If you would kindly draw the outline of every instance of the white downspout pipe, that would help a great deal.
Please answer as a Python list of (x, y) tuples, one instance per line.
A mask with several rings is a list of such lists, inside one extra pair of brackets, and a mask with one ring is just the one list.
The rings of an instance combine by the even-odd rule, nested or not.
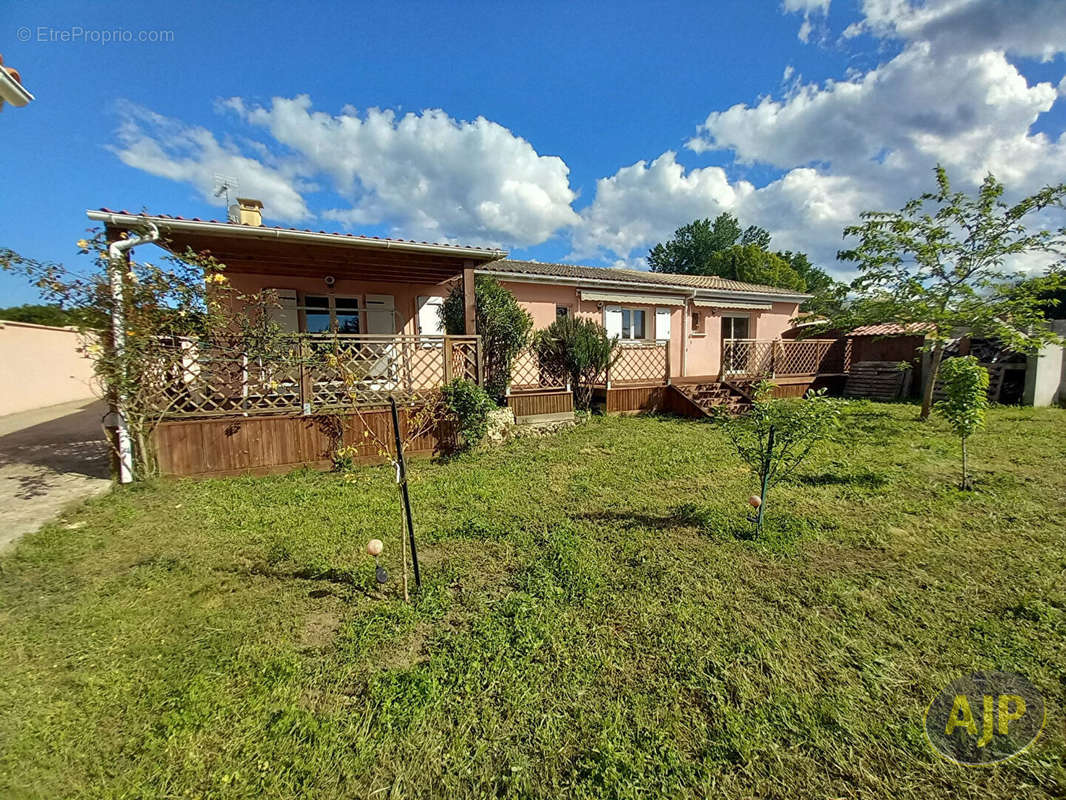
[[(112, 302), (112, 341), (119, 366), (125, 372), (124, 356), (126, 339), (124, 309), (124, 274), (129, 252), (138, 245), (158, 241), (160, 234), (154, 223), (147, 222), (150, 229), (147, 234), (115, 241), (108, 246), (109, 268), (109, 279)], [(133, 481), (133, 466), (132, 447), (125, 414), (126, 397), (124, 389), (121, 384), (116, 396), (115, 408), (119, 470), (119, 482), (124, 485)]]

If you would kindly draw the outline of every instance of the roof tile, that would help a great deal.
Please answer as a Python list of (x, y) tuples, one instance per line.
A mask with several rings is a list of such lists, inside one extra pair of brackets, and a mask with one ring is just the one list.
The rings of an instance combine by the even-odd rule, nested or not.
[(686, 288), (791, 295), (801, 298), (806, 296), (788, 289), (727, 279), (718, 276), (663, 273), (625, 269), (505, 259), (493, 262), (480, 268), (520, 274), (578, 278), (662, 285), (664, 289), (669, 288)]

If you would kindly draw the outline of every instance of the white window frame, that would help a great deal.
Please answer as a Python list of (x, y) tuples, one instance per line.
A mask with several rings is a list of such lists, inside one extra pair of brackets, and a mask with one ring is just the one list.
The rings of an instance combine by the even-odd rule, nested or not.
[[(610, 328), (607, 324), (607, 311), (615, 311), (619, 312), (619, 330), (618, 335), (621, 342), (641, 342), (654, 341), (648, 337), (649, 321), (649, 315), (654, 322), (654, 310), (650, 315), (647, 308), (633, 306), (613, 305), (604, 307), (604, 325), (610, 335)], [(633, 312), (640, 312), (643, 316), (643, 336), (637, 337), (632, 335), (633, 328), (632, 319)], [(627, 311), (630, 315), (630, 336), (625, 336), (624, 317)]]

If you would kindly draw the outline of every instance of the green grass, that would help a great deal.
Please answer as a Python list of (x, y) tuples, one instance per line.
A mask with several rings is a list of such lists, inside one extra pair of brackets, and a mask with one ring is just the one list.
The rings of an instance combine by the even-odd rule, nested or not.
[[(857, 403), (846, 412), (847, 438), (817, 454), (797, 480), (770, 495), (767, 536), (751, 541), (745, 501), (755, 485), (713, 425), (665, 418), (598, 419), (556, 437), (524, 440), (444, 464), (414, 463), (412, 491), (425, 585), (415, 605), (397, 599), (399, 506), (391, 469), (362, 469), (351, 484), (338, 475), (299, 472), (285, 477), (162, 482), (98, 498), (21, 543), (0, 565), (0, 797), (305, 797), (328, 798), (489, 797), (682, 798), (688, 797), (1051, 798), (1066, 792), (1062, 709), (1066, 700), (1066, 411), (997, 408), (971, 446), (978, 491), (956, 490), (958, 447), (942, 422), (919, 424), (912, 406)], [(991, 668), (1022, 672), (1046, 695), (1048, 728), (1032, 750), (1001, 766), (963, 769), (932, 754), (921, 731), (924, 708), (942, 687), (961, 674)], [(393, 582), (379, 595), (364, 542), (382, 537)]]

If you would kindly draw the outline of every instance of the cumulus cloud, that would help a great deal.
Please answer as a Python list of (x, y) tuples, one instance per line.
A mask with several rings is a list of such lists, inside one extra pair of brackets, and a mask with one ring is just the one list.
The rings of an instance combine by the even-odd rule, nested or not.
[[(371, 109), (362, 114), (349, 107), (336, 116), (313, 110), (309, 97), (275, 98), (269, 106), (250, 106), (238, 97), (219, 102), (218, 108), (270, 136), (269, 143), (245, 141), (243, 154), (236, 144), (221, 145), (209, 131), (180, 124), (143, 109), (126, 109), (115, 150), (125, 163), (163, 177), (194, 184), (208, 200), (215, 172), (239, 177), (242, 192), (263, 198), (267, 216), (283, 220), (301, 220), (311, 215), (301, 191), (322, 180), (348, 203), (321, 212), (322, 217), (350, 225), (386, 224), (399, 234), (443, 240), (458, 239), (471, 243), (517, 246), (538, 244), (578, 219), (571, 206), (576, 195), (569, 185), (568, 168), (562, 158), (538, 155), (530, 143), (484, 117), (470, 122), (457, 121), (438, 109), (400, 116), (389, 110)], [(268, 164), (269, 153), (278, 150), (288, 153), (277, 167)]]
[(580, 225), (572, 232), (573, 258), (603, 257), (606, 252), (628, 259), (632, 251), (658, 239), (664, 230), (671, 231), (680, 223), (736, 206), (738, 199), (754, 191), (753, 185), (743, 182), (731, 184), (722, 168), (711, 166), (686, 172), (673, 151), (668, 151), (650, 163), (643, 161), (622, 168), (612, 176), (598, 180), (594, 202), (582, 212)]
[[(959, 187), (972, 187), (991, 171), (1018, 195), (1066, 178), (1066, 133), (1056, 138), (1031, 130), (1034, 123), (1054, 105), (1066, 83), (1030, 83), (1006, 54), (1041, 56), (1066, 50), (1066, 17), (1060, 4), (1036, 2), (1007, 23), (1004, 3), (946, 0), (915, 6), (901, 0), (867, 0), (862, 28), (875, 35), (904, 40), (896, 56), (868, 71), (821, 84), (790, 82), (781, 97), (766, 96), (754, 104), (712, 111), (685, 147), (698, 154), (730, 152), (735, 163), (771, 165), (782, 177), (758, 188), (745, 183), (729, 184), (723, 171), (713, 191), (704, 187), (705, 167), (684, 171), (669, 152), (646, 168), (643, 161), (599, 182), (593, 204), (581, 213), (587, 227), (575, 241), (575, 256), (599, 251), (605, 257), (637, 258), (641, 250), (669, 235), (680, 224), (729, 209), (746, 224), (761, 224), (774, 233), (776, 246), (803, 249), (831, 267), (842, 229), (864, 209), (895, 208), (930, 185), (932, 167), (943, 163)], [(654, 166), (667, 157), (669, 181), (656, 176)], [(960, 29), (974, 29), (973, 37), (958, 35)], [(807, 11), (798, 2), (784, 10)]]
[(123, 163), (150, 174), (191, 185), (210, 203), (220, 202), (213, 196), (216, 175), (239, 176), (241, 192), (261, 199), (270, 207), (273, 216), (287, 221), (302, 221), (312, 216), (300, 192), (306, 186), (290, 163), (268, 164), (266, 153), (262, 159), (248, 157), (232, 142), (219, 142), (213, 133), (201, 127), (187, 125), (134, 104), (125, 102), (119, 105), (120, 124), (116, 135), (117, 143), (111, 148)]
[(934, 43), (940, 53), (969, 53), (990, 50), (1001, 50), (1016, 55), (1049, 60), (1066, 49), (1066, 13), (1060, 0), (930, 0), (920, 5), (900, 0), (866, 0), (863, 4), (864, 20), (848, 28), (847, 35), (853, 35), (864, 31), (879, 36)]

